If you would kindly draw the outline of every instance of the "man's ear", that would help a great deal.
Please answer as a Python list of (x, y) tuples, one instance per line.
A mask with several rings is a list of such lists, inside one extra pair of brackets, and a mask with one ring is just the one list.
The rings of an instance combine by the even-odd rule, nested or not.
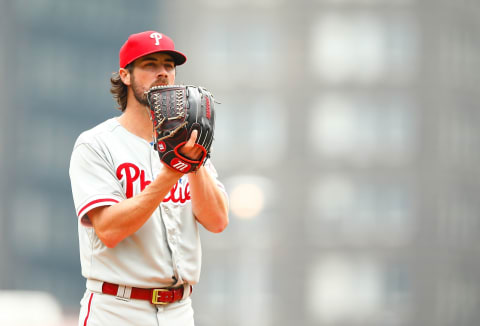
[(119, 75), (122, 81), (125, 85), (130, 86), (131, 84), (131, 75), (128, 69), (120, 68), (119, 71)]

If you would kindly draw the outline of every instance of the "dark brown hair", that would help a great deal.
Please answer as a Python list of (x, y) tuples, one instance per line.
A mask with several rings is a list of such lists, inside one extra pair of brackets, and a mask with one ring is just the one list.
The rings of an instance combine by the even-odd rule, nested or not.
[[(125, 111), (127, 104), (127, 96), (128, 90), (127, 85), (125, 85), (121, 79), (119, 74), (118, 72), (114, 72), (113, 74), (112, 72), (112, 77), (110, 78), (111, 86), (110, 91), (113, 95), (113, 97), (119, 105), (118, 109), (122, 111), (122, 112)], [(133, 65), (132, 64), (128, 64), (125, 68), (130, 72), (128, 73), (132, 73), (133, 69)]]

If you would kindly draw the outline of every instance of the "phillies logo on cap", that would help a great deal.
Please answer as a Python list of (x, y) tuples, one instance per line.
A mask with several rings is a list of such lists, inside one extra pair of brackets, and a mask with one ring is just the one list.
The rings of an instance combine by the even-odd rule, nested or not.
[(160, 45), (160, 39), (162, 39), (163, 35), (157, 32), (155, 32), (150, 34), (150, 38), (155, 39), (155, 45)]

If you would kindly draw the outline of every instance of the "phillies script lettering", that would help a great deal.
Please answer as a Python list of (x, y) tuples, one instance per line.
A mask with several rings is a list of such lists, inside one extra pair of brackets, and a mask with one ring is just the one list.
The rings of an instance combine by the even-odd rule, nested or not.
[[(121, 181), (124, 180), (125, 182), (125, 187), (126, 197), (129, 198), (133, 197), (134, 193), (135, 186), (139, 184), (141, 192), (152, 182), (145, 179), (145, 171), (140, 169), (138, 166), (132, 163), (123, 163), (117, 168), (116, 173), (117, 178)], [(190, 194), (189, 187), (189, 183), (183, 183), (177, 182), (163, 200), (163, 202), (171, 201), (175, 203), (179, 203), (183, 204), (191, 199)]]

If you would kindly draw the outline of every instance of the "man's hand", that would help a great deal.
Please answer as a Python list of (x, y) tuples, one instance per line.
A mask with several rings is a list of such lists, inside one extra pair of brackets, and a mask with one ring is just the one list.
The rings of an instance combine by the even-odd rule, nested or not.
[(203, 152), (200, 147), (201, 146), (196, 146), (196, 140), (198, 136), (198, 132), (197, 130), (193, 130), (189, 139), (186, 144), (182, 146), (179, 150), (180, 153), (186, 157), (187, 157), (193, 160), (197, 160), (201, 158), (203, 153)]
[(154, 86), (146, 92), (151, 115), (154, 127), (154, 134), (157, 150), (161, 161), (171, 168), (184, 174), (197, 171), (209, 159), (211, 146), (214, 139), (215, 113), (213, 96), (208, 91), (201, 87), (176, 85)]

